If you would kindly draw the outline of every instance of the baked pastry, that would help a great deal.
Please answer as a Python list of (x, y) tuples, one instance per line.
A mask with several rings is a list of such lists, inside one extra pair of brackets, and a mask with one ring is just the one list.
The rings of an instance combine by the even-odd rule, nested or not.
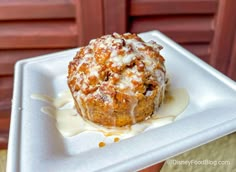
[(146, 43), (139, 37), (135, 34), (128, 33), (122, 34), (114, 33), (111, 35), (106, 35), (96, 39), (91, 40), (87, 46), (80, 48), (74, 59), (70, 63), (68, 67), (68, 85), (75, 101), (75, 106), (80, 115), (84, 118), (101, 125), (108, 126), (120, 126), (131, 125), (144, 120), (151, 116), (161, 103), (164, 95), (166, 82), (166, 72), (164, 64), (164, 59), (159, 52), (162, 48), (161, 46), (152, 41)]

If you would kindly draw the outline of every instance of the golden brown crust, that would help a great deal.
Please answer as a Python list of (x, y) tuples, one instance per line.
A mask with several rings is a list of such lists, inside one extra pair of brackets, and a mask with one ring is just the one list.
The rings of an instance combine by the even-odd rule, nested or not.
[(162, 47), (153, 42), (146, 43), (135, 34), (126, 33), (122, 35), (116, 34), (104, 36), (95, 40), (90, 41), (89, 45), (81, 48), (73, 60), (68, 67), (68, 84), (75, 101), (76, 108), (82, 117), (99, 124), (107, 126), (119, 126), (130, 125), (144, 120), (152, 114), (154, 110), (161, 102), (165, 87), (165, 74), (164, 59), (159, 53), (159, 51)]

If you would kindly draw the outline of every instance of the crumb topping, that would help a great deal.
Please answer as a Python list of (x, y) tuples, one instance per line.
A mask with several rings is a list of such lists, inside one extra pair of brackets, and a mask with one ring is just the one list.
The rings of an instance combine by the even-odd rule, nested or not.
[(69, 65), (68, 78), (68, 83), (75, 97), (80, 96), (88, 99), (91, 98), (99, 98), (103, 100), (105, 104), (112, 103), (114, 97), (119, 98), (118, 93), (120, 92), (132, 95), (142, 94), (148, 96), (153, 88), (162, 87), (165, 85), (165, 73), (164, 59), (159, 53), (162, 47), (153, 41), (145, 42), (135, 34), (128, 33), (122, 34), (114, 33), (111, 35), (106, 35), (96, 39), (91, 40), (87, 46), (80, 48), (73, 60)]

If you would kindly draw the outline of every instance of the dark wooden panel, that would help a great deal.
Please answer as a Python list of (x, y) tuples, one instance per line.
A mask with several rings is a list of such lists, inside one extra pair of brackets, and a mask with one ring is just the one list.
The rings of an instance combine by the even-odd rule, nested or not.
[(103, 4), (104, 6), (104, 34), (110, 34), (114, 32), (122, 33), (126, 32), (127, 26), (127, 1), (125, 0), (104, 0)]
[(2, 133), (8, 133), (9, 132), (10, 120), (10, 115), (7, 117), (0, 117), (0, 136), (1, 134)]
[(217, 4), (218, 0), (205, 0), (201, 1), (197, 0), (131, 0), (130, 3), (130, 15), (133, 16), (149, 15), (164, 14), (208, 14), (215, 13), (217, 10)]
[(0, 49), (26, 48), (56, 48), (73, 47), (77, 45), (77, 35), (75, 22), (72, 20), (54, 20), (52, 21), (30, 21), (0, 22)]
[(1, 117), (10, 116), (11, 112), (11, 104), (8, 102), (12, 102), (8, 100), (4, 102), (3, 101), (2, 103), (0, 99), (0, 119)]
[(5, 133), (0, 133), (0, 149), (7, 149), (8, 145), (8, 135), (10, 134), (3, 132)]
[(231, 77), (235, 82), (236, 80), (236, 30), (234, 34), (234, 39), (232, 47), (232, 50), (230, 62), (228, 70), (228, 76)]
[(33, 0), (35, 1), (29, 0), (9, 0), (11, 1), (5, 0), (1, 0), (0, 3), (0, 20), (13, 20), (40, 19), (48, 19), (69, 18), (75, 18), (75, 6), (73, 2), (73, 0), (55, 0), (51, 1)]
[(3, 76), (1, 77), (0, 78), (0, 93), (1, 91), (0, 98), (0, 106), (3, 106), (7, 104), (3, 103), (6, 101), (4, 100), (8, 101), (10, 100), (12, 96), (13, 86), (13, 77), (11, 76)]
[(102, 36), (104, 34), (103, 19), (103, 0), (76, 0), (76, 10), (77, 28), (79, 37), (78, 44), (81, 46), (88, 44), (88, 42), (92, 39)]
[(0, 77), (0, 93), (1, 91), (0, 98), (0, 137), (1, 139), (1, 134), (3, 133), (7, 134), (9, 129), (9, 125), (11, 109), (12, 92), (13, 88), (13, 77), (11, 76)]
[(220, 0), (219, 10), (216, 17), (216, 21), (214, 26), (215, 28), (215, 33), (214, 38), (212, 44), (212, 51), (210, 60), (210, 64), (212, 65), (225, 74), (227, 74), (227, 71), (230, 63), (230, 59), (231, 55), (233, 42), (234, 40), (234, 35), (233, 37), (236, 27), (236, 19), (235, 21), (236, 11), (235, 9), (236, 5), (236, 1), (234, 0)]
[(213, 17), (211, 15), (201, 16), (196, 15), (190, 16), (181, 15), (179, 16), (164, 16), (142, 17), (136, 17), (132, 18), (130, 27), (130, 31), (133, 32), (138, 33), (151, 30), (159, 30), (175, 40), (175, 41), (183, 43), (188, 42), (209, 42), (211, 41), (213, 37), (214, 31), (212, 27), (212, 21)]
[(9, 129), (10, 127), (10, 112), (8, 112), (8, 115), (4, 115), (6, 114), (2, 115), (1, 112), (2, 112), (0, 108), (0, 149), (6, 149), (8, 144)]
[(8, 140), (8, 136), (10, 125), (10, 116), (11, 110), (12, 84), (12, 77), (1, 77), (0, 80), (0, 93), (1, 91), (0, 98), (0, 149), (7, 148)]
[(64, 49), (26, 49), (22, 50), (0, 50), (0, 76), (3, 75), (12, 75), (14, 71), (14, 65), (16, 61), (26, 58), (33, 57), (40, 55), (46, 54), (63, 50)]
[[(10, 97), (6, 99), (0, 99), (0, 119), (5, 118), (3, 119), (8, 118), (9, 118), (11, 113), (11, 100), (12, 98)], [(6, 130), (5, 128), (4, 132)], [(11, 92), (10, 94), (12, 94)]]

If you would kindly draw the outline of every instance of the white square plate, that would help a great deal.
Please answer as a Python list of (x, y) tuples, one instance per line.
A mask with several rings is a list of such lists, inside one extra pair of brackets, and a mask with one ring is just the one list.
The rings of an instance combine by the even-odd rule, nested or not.
[[(74, 56), (77, 50), (75, 49), (24, 60), (20, 61), (16, 64), (15, 73), (13, 102), (9, 143), (7, 168), (7, 172), (33, 172), (51, 171), (62, 172), (117, 171), (135, 171), (151, 165), (211, 141), (235, 131), (236, 127), (236, 86), (235, 82), (226, 77), (168, 38), (164, 35), (157, 31), (150, 31), (139, 35), (146, 41), (153, 40), (165, 47), (161, 52), (166, 59), (166, 65), (168, 73), (170, 74), (171, 84), (177, 87), (182, 87), (187, 89), (190, 97), (190, 102), (187, 108), (178, 118), (175, 122), (155, 129), (150, 130), (114, 144), (110, 144), (101, 149), (90, 149), (80, 153), (69, 153), (70, 145), (66, 144), (69, 141), (62, 137), (56, 128), (53, 120), (41, 113), (40, 108), (43, 103), (38, 101), (33, 101), (30, 97), (32, 93), (41, 93), (54, 97), (60, 92), (67, 89), (66, 77), (68, 63)], [(72, 141), (72, 147), (76, 143)]]

